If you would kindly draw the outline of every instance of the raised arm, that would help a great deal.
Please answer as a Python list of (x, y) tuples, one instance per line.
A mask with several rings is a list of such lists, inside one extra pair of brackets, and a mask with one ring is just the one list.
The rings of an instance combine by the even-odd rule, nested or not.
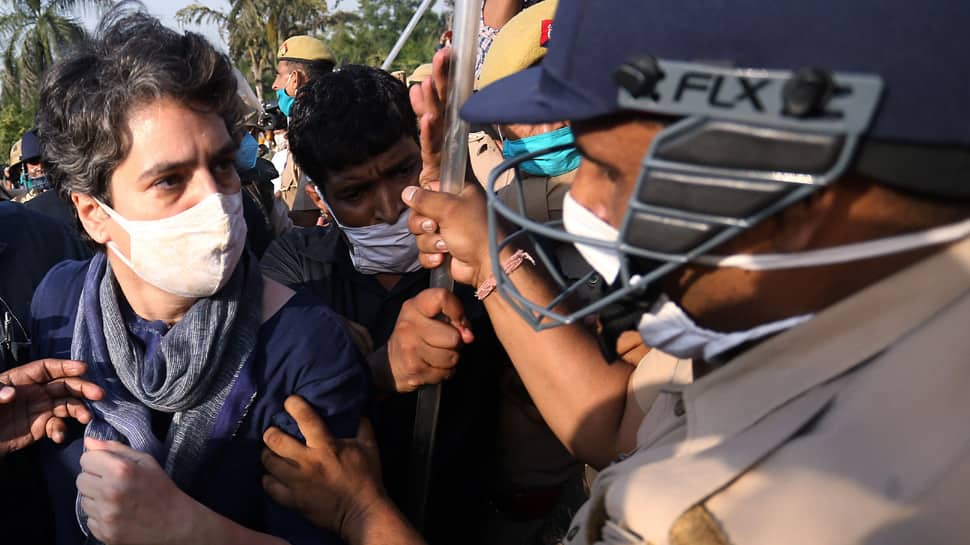
[[(624, 415), (635, 418), (643, 412), (627, 410), (627, 387), (633, 367), (623, 362), (608, 365), (599, 351), (595, 337), (581, 325), (568, 325), (536, 333), (496, 292), (485, 298), (485, 305), (498, 336), (545, 420), (556, 435), (577, 458), (595, 467), (603, 467), (632, 445), (621, 439)], [(452, 255), (452, 272), (456, 281), (477, 286), (491, 276), (483, 190), (474, 184), (468, 184), (460, 196), (450, 195), (413, 187), (406, 189), (401, 197), (414, 209), (409, 221), (411, 229), (417, 236), (422, 262), (426, 267), (439, 266), (444, 252)], [(524, 265), (511, 276), (522, 294), (534, 301), (552, 300), (552, 290), (542, 270)], [(507, 258), (515, 249), (508, 249), (502, 258)]]

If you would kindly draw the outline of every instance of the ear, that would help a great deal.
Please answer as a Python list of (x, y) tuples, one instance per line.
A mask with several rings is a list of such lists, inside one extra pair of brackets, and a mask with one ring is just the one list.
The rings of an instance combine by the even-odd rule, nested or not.
[(292, 86), (293, 90), (290, 96), (295, 98), (297, 94), (299, 88), (306, 84), (308, 82), (308, 78), (303, 70), (297, 69), (292, 72), (293, 76), (290, 85)]
[(813, 240), (817, 239), (830, 217), (837, 200), (836, 191), (830, 186), (813, 194), (807, 198), (790, 206), (782, 212), (779, 218), (778, 229), (773, 238), (773, 243), (777, 252), (784, 253), (798, 252), (810, 248)]
[(80, 221), (88, 235), (96, 242), (103, 245), (111, 239), (107, 228), (107, 223), (112, 220), (92, 196), (75, 192), (71, 194), (72, 201), (77, 211)]

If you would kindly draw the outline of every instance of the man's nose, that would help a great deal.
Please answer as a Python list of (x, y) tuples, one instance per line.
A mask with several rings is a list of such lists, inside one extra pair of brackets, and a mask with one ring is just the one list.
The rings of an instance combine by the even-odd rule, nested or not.
[(400, 198), (400, 193), (385, 189), (380, 192), (375, 208), (375, 219), (381, 222), (389, 224), (395, 224), (406, 206)]

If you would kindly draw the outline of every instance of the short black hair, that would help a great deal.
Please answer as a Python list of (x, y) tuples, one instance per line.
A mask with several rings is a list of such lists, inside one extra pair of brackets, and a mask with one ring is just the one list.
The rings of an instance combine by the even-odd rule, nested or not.
[(309, 82), (299, 88), (291, 114), (287, 136), (290, 149), (297, 163), (316, 184), (324, 184), (329, 173), (360, 165), (389, 149), (405, 135), (417, 140), (417, 122), (404, 84), (383, 70), (359, 65), (346, 65), (339, 70)]
[(329, 60), (314, 60), (310, 61), (286, 59), (284, 60), (294, 66), (292, 69), (298, 69), (303, 71), (310, 82), (332, 72), (335, 64)]

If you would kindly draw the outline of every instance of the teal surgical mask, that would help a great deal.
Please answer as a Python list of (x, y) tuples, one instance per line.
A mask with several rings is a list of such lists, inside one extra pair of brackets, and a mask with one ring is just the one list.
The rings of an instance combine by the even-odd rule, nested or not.
[(295, 98), (288, 95), (285, 90), (286, 86), (288, 85), (293, 74), (292, 71), (287, 77), (286, 81), (281, 89), (277, 90), (278, 106), (281, 112), (288, 117), (290, 116), (292, 106), (295, 100)]
[(285, 116), (289, 117), (293, 103), (294, 103), (295, 99), (287, 94), (284, 89), (279, 89), (277, 92), (278, 102), (278, 106), (280, 110)]
[[(544, 154), (521, 163), (519, 168), (526, 173), (538, 176), (552, 177), (561, 175), (579, 168), (581, 157), (578, 150), (573, 146), (569, 148)], [(529, 153), (562, 145), (575, 143), (571, 128), (567, 126), (553, 131), (523, 138), (516, 140), (503, 140), (503, 155), (507, 160)]]

